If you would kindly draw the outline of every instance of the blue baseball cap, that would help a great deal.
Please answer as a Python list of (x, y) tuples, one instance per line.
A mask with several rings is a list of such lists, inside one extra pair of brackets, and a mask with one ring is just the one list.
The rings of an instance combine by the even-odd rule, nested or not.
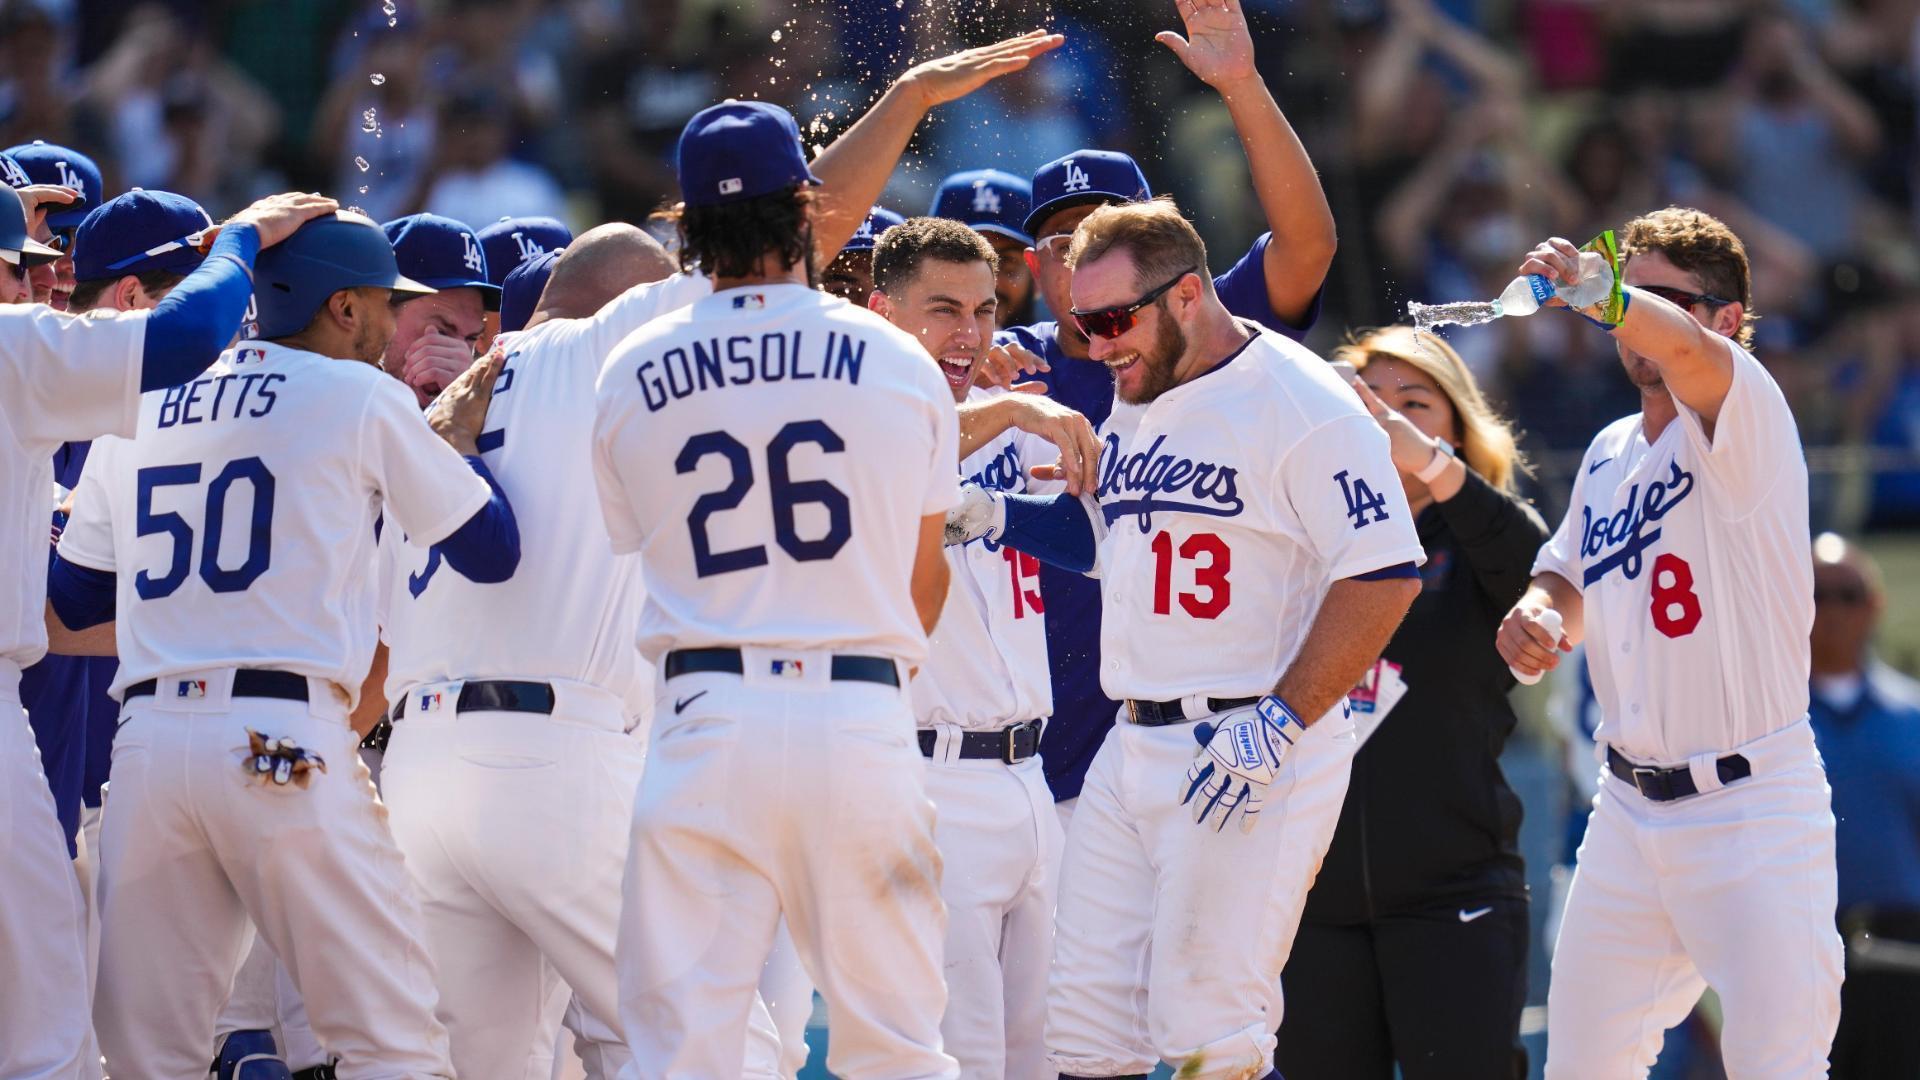
[(342, 210), (304, 222), (288, 239), (261, 252), (255, 263), (255, 304), (258, 338), (269, 339), (283, 338), (303, 330), (332, 295), (339, 290), (358, 287), (386, 288), (400, 294), (425, 295), (436, 290), (406, 277), (396, 258), (396, 251), (380, 225), (354, 211)]
[(5, 151), (17, 162), (31, 183), (59, 185), (80, 191), (81, 199), (71, 204), (50, 209), (46, 220), (50, 229), (78, 228), (91, 208), (98, 208), (103, 203), (103, 180), (100, 168), (90, 157), (77, 151), (41, 140), (10, 147)]
[(17, 189), (29, 186), (32, 182), (24, 170), (12, 156), (4, 152), (0, 152), (0, 181), (4, 181), (7, 187)]
[(75, 278), (80, 281), (109, 280), (153, 270), (169, 270), (183, 274), (190, 273), (204, 259), (199, 244), (205, 232), (215, 224), (207, 213), (195, 200), (170, 192), (135, 189), (106, 202), (87, 214), (75, 232), (73, 248)]
[(479, 230), (477, 234), (484, 252), (490, 281), (504, 287), (505, 280), (514, 268), (544, 253), (562, 249), (572, 242), (573, 235), (566, 225), (554, 218), (542, 216), (501, 217), (498, 221)]
[(500, 331), (507, 332), (523, 329), (533, 313), (563, 249), (543, 252), (514, 266), (505, 277), (500, 308)]
[(902, 215), (878, 206), (872, 206), (870, 213), (853, 236), (842, 249), (842, 253), (853, 252), (869, 252), (875, 247), (880, 234), (893, 225), (904, 224), (905, 219)]
[(795, 119), (786, 109), (766, 102), (730, 100), (701, 110), (685, 126), (677, 144), (676, 167), (686, 206), (712, 206), (745, 200), (799, 185), (821, 183), (809, 170)]
[(498, 309), (500, 288), (489, 279), (486, 252), (473, 229), (455, 219), (428, 213), (417, 213), (386, 222), (382, 227), (391, 243), (401, 274), (436, 291), (457, 288), (479, 289), (487, 310)]
[(27, 267), (39, 266), (56, 260), (63, 254), (58, 250), (33, 240), (28, 233), (28, 222), (25, 204), (10, 186), (0, 198), (0, 260), (14, 266)]
[(1033, 177), (1031, 193), (1036, 205), (1024, 221), (1024, 231), (1031, 236), (1036, 234), (1040, 225), (1055, 212), (1078, 205), (1141, 201), (1153, 196), (1142, 171), (1130, 156), (1115, 151), (1080, 150), (1042, 166)]
[(982, 169), (954, 173), (942, 182), (931, 207), (930, 216), (957, 220), (980, 232), (997, 234), (1031, 246), (1033, 240), (1024, 227), (1032, 205), (1033, 187), (1029, 181), (1000, 170)]

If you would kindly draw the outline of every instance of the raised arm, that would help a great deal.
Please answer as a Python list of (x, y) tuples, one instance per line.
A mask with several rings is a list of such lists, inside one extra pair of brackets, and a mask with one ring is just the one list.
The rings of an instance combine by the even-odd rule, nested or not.
[(860, 226), (880, 194), (919, 124), (934, 107), (967, 95), (993, 79), (1024, 68), (1036, 57), (1061, 46), (1064, 36), (1037, 30), (998, 43), (963, 51), (916, 65), (895, 81), (867, 113), (820, 154), (811, 170), (823, 181), (815, 238), (816, 257), (822, 267), (832, 260)]
[(1239, 0), (1180, 0), (1178, 5), (1187, 37), (1168, 30), (1155, 35), (1198, 77), (1221, 95), (1248, 160), (1256, 194), (1273, 237), (1263, 257), (1269, 303), (1276, 315), (1291, 326), (1303, 320), (1321, 289), (1338, 244), (1334, 219), (1311, 160), (1255, 66), (1251, 36)]

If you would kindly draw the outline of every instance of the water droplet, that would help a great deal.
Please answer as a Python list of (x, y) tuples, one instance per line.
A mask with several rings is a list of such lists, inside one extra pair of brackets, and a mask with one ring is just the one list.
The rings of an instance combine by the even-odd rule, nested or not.
[(365, 132), (376, 132), (378, 128), (378, 123), (375, 108), (369, 107), (363, 113), (363, 119), (362, 130)]
[(367, 172), (370, 168), (370, 163), (363, 157), (355, 156), (354, 163), (360, 172)]
[(397, 7), (394, 0), (384, 0), (382, 7), (382, 13), (386, 15), (391, 19), (397, 15)]
[(1417, 330), (1428, 331), (1437, 326), (1455, 324), (1463, 326), (1473, 326), (1490, 322), (1502, 315), (1497, 303), (1466, 301), (1431, 305), (1414, 302), (1409, 303), (1409, 314), (1414, 319)]
[(370, 81), (372, 85), (377, 86), (383, 85), (387, 78), (381, 73), (374, 73), (370, 75)]
[(780, 29), (775, 29), (770, 36), (772, 41), (777, 43), (783, 39), (783, 31)]
[(368, 191), (368, 185), (361, 185), (358, 189), (358, 193), (365, 195)]

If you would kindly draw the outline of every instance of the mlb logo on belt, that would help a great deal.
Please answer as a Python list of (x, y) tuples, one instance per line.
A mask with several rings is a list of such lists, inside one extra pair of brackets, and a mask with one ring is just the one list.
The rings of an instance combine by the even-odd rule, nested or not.
[(202, 699), (206, 697), (207, 685), (206, 680), (178, 680), (176, 687), (176, 697), (182, 699)]
[(418, 712), (429, 712), (438, 709), (444, 700), (441, 692), (424, 692), (419, 695)]
[(732, 305), (735, 310), (759, 310), (765, 308), (765, 298), (763, 294), (746, 294), (732, 297)]
[(804, 673), (802, 660), (772, 660), (770, 666), (771, 675), (790, 678), (802, 678)]

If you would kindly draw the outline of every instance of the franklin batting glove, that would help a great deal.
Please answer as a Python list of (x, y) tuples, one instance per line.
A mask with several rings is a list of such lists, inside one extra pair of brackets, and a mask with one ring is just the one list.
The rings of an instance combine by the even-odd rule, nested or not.
[(1200, 747), (1182, 785), (1182, 804), (1193, 807), (1195, 824), (1203, 825), (1212, 817), (1219, 832), (1237, 812), (1242, 832), (1250, 832), (1256, 823), (1266, 789), (1276, 777), (1286, 754), (1307, 730), (1290, 708), (1276, 696), (1266, 695), (1252, 707), (1228, 713), (1216, 723), (1198, 723), (1193, 732)]

